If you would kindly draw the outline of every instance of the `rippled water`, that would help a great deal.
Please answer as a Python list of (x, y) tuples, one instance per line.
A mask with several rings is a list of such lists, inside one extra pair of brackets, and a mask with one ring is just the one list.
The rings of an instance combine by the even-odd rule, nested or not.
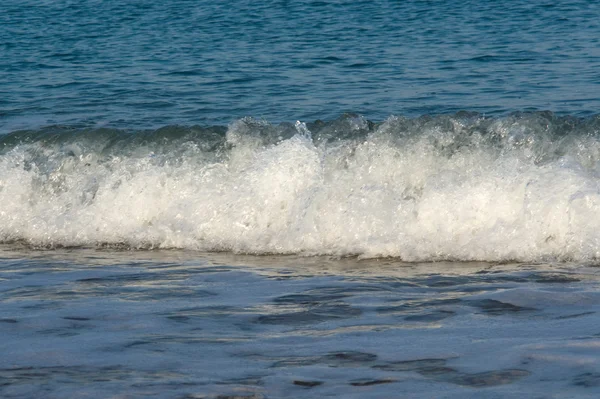
[(599, 279), (600, 211), (600, 6), (598, 2), (318, 1), (218, 2), (196, 1), (3, 0), (0, 5), (0, 396), (4, 398), (304, 398), (327, 397), (362, 398), (599, 397), (600, 385)]
[(99, 124), (138, 129), (173, 124), (225, 124), (243, 116), (263, 117), (273, 122), (337, 118), (342, 112), (355, 111), (380, 122), (391, 114), (412, 116), (469, 110), (495, 114), (523, 110), (548, 110), (581, 115), (597, 113), (600, 103), (597, 93), (600, 86), (600, 5), (593, 1), (548, 2), (544, 1), (462, 2), (448, 0), (434, 3), (418, 1), (271, 1), (259, 3), (240, 0), (228, 3), (180, 0), (165, 2), (145, 0), (119, 2), (91, 1), (26, 1), (4, 0), (0, 6), (0, 69), (3, 75), (0, 90), (0, 129), (4, 131), (53, 123), (64, 123), (91, 126)]
[(3, 397), (159, 397), (163, 398), (370, 397), (479, 397), (544, 396), (596, 397), (600, 386), (599, 359), (600, 329), (597, 322), (600, 300), (597, 268), (571, 265), (462, 263), (408, 264), (392, 260), (372, 260), (284, 257), (256, 257), (180, 252), (117, 252), (92, 250), (24, 252), (4, 246), (0, 272), (0, 320), (2, 363), (0, 370), (0, 387)]

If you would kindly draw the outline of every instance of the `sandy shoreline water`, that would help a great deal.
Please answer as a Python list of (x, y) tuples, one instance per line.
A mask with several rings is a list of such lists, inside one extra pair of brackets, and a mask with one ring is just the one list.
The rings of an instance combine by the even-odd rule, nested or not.
[(594, 397), (600, 388), (599, 360), (600, 334), (596, 318), (600, 307), (599, 280), (594, 266), (461, 263), (406, 264), (390, 259), (370, 260), (267, 256), (262, 257), (173, 251), (112, 251), (87, 249), (40, 251), (4, 248), (0, 265), (0, 328), (2, 332), (0, 382), (2, 397), (156, 397), (160, 398), (273, 397), (447, 397), (501, 397), (525, 395)]

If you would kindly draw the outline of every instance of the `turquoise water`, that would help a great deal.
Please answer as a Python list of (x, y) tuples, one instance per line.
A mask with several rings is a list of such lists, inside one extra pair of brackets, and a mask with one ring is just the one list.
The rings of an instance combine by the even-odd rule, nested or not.
[(4, 131), (57, 123), (88, 126), (107, 125), (131, 129), (154, 128), (174, 124), (222, 125), (248, 115), (273, 122), (331, 120), (346, 112), (356, 112), (372, 120), (381, 121), (392, 115), (413, 116), (471, 110), (493, 115), (522, 110), (547, 110), (579, 116), (597, 114), (600, 82), (599, 5), (594, 1), (548, 2), (543, 1), (517, 2), (332, 1), (206, 2), (176, 0), (163, 3), (143, 0), (114, 2), (90, 1), (5, 1), (0, 5), (0, 70), (3, 74), (0, 96), (0, 129)]
[(598, 397), (600, 390), (599, 263), (600, 255), (600, 6), (597, 2), (315, 1), (227, 2), (184, 1), (3, 1), (0, 5), (0, 394), (4, 398), (304, 398), (327, 397), (362, 398)]

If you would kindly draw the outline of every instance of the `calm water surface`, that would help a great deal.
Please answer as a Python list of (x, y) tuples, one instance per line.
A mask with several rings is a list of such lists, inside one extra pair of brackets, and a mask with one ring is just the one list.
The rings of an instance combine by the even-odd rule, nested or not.
[(596, 267), (541, 264), (438, 263), (408, 264), (399, 261), (284, 257), (256, 257), (178, 252), (121, 252), (90, 250), (18, 251), (5, 247), (0, 269), (0, 327), (2, 331), (0, 380), (3, 397), (124, 397), (193, 398), (342, 397), (365, 398), (402, 397), (448, 397), (457, 398), (533, 396), (546, 397), (596, 397), (600, 385), (599, 358), (600, 329), (596, 320), (600, 306), (599, 276)]

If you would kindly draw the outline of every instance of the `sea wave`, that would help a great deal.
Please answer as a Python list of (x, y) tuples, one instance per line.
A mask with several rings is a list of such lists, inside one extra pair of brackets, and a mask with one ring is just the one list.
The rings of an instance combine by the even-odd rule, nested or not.
[(270, 124), (262, 120), (244, 117), (226, 127), (168, 126), (154, 131), (84, 130), (58, 126), (0, 135), (0, 243), (19, 242), (43, 247), (119, 245), (134, 248), (177, 248), (257, 254), (295, 254), (374, 257), (398, 257), (406, 261), (462, 260), (505, 261), (594, 261), (600, 257), (600, 117), (580, 118), (537, 112), (491, 118), (471, 113), (406, 118), (393, 116), (377, 124), (352, 113), (328, 122)]

